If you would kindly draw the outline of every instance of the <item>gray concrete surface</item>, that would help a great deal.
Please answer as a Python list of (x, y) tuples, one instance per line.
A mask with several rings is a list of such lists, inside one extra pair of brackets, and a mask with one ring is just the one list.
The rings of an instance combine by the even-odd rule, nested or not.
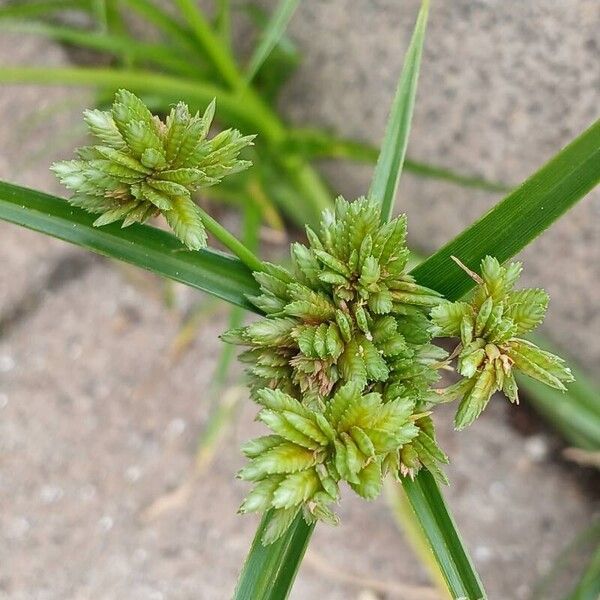
[[(151, 276), (137, 276), (61, 243), (0, 223), (0, 600), (87, 599), (219, 599), (229, 597), (257, 521), (235, 514), (247, 486), (232, 477), (242, 463), (238, 445), (260, 429), (252, 421), (255, 408), (244, 399), (214, 461), (175, 506), (150, 520), (146, 511), (188, 479), (197, 436), (206, 422), (212, 398), (205, 397), (226, 319), (219, 313), (178, 363), (169, 363), (169, 351), (185, 310), (197, 296), (178, 288), (176, 310), (164, 310), (160, 283)], [(596, 1), (434, 2), (410, 149), (412, 156), (510, 183), (520, 181), (597, 116), (600, 70), (598, 62), (600, 7)], [(525, 428), (514, 428), (515, 410), (498, 398), (475, 426), (460, 435), (451, 431), (449, 413), (439, 415), (442, 443), (451, 456), (449, 501), (493, 599), (525, 599), (561, 547), (590, 522), (599, 505), (584, 480), (591, 475), (559, 460), (560, 442), (528, 416)], [(290, 30), (305, 54), (303, 65), (287, 90), (281, 106), (293, 121), (323, 124), (348, 135), (379, 141), (416, 10), (417, 2), (303, 2)], [(340, 528), (319, 527), (291, 597), (295, 599), (420, 598), (428, 577), (396, 530), (383, 499), (368, 505), (347, 494), (343, 502)], [(600, 197), (596, 191), (524, 253), (529, 283), (546, 287), (553, 297), (546, 332), (593, 371), (600, 357), (597, 307)], [(60, 191), (46, 170), (52, 159), (69, 154), (74, 141), (64, 138), (87, 96), (60, 89), (0, 87), (0, 110), (11, 118), (0, 128), (0, 177), (50, 191)], [(399, 197), (409, 216), (413, 244), (433, 250), (493, 204), (496, 196), (406, 176)], [(61, 64), (67, 57), (57, 45), (4, 37), (0, 41), (0, 62)], [(369, 168), (328, 164), (322, 170), (349, 198), (365, 191)], [(68, 108), (38, 123), (32, 116), (65, 103)]]

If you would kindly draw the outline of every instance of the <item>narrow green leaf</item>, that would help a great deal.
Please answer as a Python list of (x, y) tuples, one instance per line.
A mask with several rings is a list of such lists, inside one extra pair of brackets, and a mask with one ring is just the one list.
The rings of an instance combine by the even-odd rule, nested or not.
[[(425, 468), (420, 471), (415, 479), (403, 478), (402, 484), (448, 587), (454, 598), (465, 598), (469, 600), (480, 600), (486, 597), (484, 590), (461, 539), (438, 486), (432, 474)], [(424, 0), (417, 21), (388, 121), (386, 133), (371, 185), (370, 196), (378, 200), (382, 206), (381, 221), (390, 221), (395, 196), (405, 156), (416, 91), (417, 80), (427, 18), (428, 2)], [(432, 280), (427, 286), (436, 289), (436, 281)]]
[(197, 76), (199, 72), (198, 67), (181, 58), (167, 46), (142, 42), (130, 36), (118, 35), (80, 30), (74, 28), (34, 22), (0, 21), (0, 29), (12, 32), (37, 35), (80, 46), (106, 52), (121, 58), (128, 57), (161, 66), (176, 73), (191, 76)]
[(246, 83), (250, 83), (284, 33), (299, 3), (299, 0), (280, 0), (280, 1), (264, 31), (262, 32), (259, 43), (255, 49), (250, 59), (247, 70), (246, 77)]
[(193, 35), (189, 30), (161, 8), (147, 0), (121, 0), (122, 4), (127, 6), (136, 12), (149, 23), (155, 26), (179, 46), (185, 49), (193, 55), (191, 63), (196, 64), (198, 57), (202, 55)]
[(488, 254), (497, 257), (500, 262), (504, 262), (521, 250), (592, 189), (600, 180), (600, 119), (562, 150), (514, 191), (481, 218), (416, 268), (412, 273), (421, 285), (432, 287), (450, 300), (457, 300), (474, 286), (473, 280), (451, 260), (451, 256), (456, 256), (468, 267), (476, 270), (481, 260)]
[[(316, 129), (301, 128), (289, 131), (282, 147), (282, 151), (297, 153), (307, 159), (326, 158), (337, 158), (369, 163), (376, 163), (379, 153), (379, 149), (365, 142), (347, 139)], [(480, 177), (466, 175), (438, 165), (415, 160), (407, 156), (404, 161), (404, 170), (420, 177), (440, 180), (466, 188), (471, 188), (494, 192), (508, 192), (512, 190), (511, 186), (501, 182), (490, 181)]]
[(565, 600), (597, 600), (600, 596), (600, 544), (594, 553), (574, 590), (568, 596)]
[(175, 4), (186, 21), (189, 28), (193, 33), (200, 47), (217, 70), (225, 82), (233, 88), (237, 87), (241, 81), (241, 77), (234, 59), (226, 45), (223, 44), (218, 35), (211, 27), (202, 10), (194, 0), (173, 0)]
[(285, 534), (274, 543), (264, 547), (261, 539), (273, 513), (269, 511), (263, 516), (238, 581), (234, 595), (232, 600), (285, 600), (288, 596), (300, 564), (313, 531), (315, 525), (307, 525), (299, 513)]
[(259, 289), (250, 272), (239, 260), (219, 252), (206, 250), (190, 252), (171, 234), (156, 228), (135, 224), (123, 230), (117, 223), (99, 228), (93, 227), (94, 216), (71, 206), (62, 199), (0, 181), (0, 218), (72, 243), (106, 256), (127, 262), (209, 293), (232, 303), (250, 310), (256, 310), (246, 299), (246, 294), (259, 294)]
[(466, 551), (453, 519), (445, 503), (435, 479), (429, 471), (422, 469), (417, 476), (414, 481), (408, 478), (403, 479), (403, 486), (412, 507), (427, 538), (441, 571), (454, 598), (464, 598), (470, 600), (480, 600), (486, 598), (481, 582)]
[(92, 6), (92, 0), (36, 0), (38, 1), (13, 2), (5, 6), (0, 7), (0, 19), (7, 18), (30, 18), (43, 16), (55, 12), (67, 9), (77, 9), (90, 11)]
[(231, 5), (229, 0), (217, 0), (217, 7), (215, 19), (215, 27), (224, 44), (229, 48), (231, 44)]
[(429, 5), (429, 0), (423, 0), (408, 50), (406, 54), (402, 71), (388, 120), (384, 139), (371, 184), (369, 197), (380, 202), (382, 206), (381, 218), (383, 222), (389, 220), (392, 212), (393, 204), (402, 169), (407, 147), (415, 99)]
[(159, 74), (151, 71), (101, 68), (71, 67), (49, 69), (44, 67), (0, 67), (0, 82), (11, 83), (33, 83), (39, 85), (67, 85), (100, 87), (105, 86), (113, 89), (124, 88), (136, 93), (160, 96), (162, 105), (167, 106), (182, 100), (189, 104), (192, 109), (203, 108), (217, 97), (218, 112), (225, 118), (235, 123), (238, 128), (249, 131), (259, 131), (262, 141), (279, 141), (283, 134), (282, 125), (255, 100), (253, 96), (247, 96), (243, 90), (239, 94), (230, 93), (218, 86), (208, 82), (192, 81), (179, 77)]
[[(301, 51), (285, 31), (279, 38), (252, 80), (252, 85), (270, 105), (277, 105), (276, 100), (283, 86), (293, 75), (301, 61)], [(256, 27), (259, 38), (264, 35), (264, 31), (270, 23), (270, 13), (258, 5), (247, 4), (240, 7)]]

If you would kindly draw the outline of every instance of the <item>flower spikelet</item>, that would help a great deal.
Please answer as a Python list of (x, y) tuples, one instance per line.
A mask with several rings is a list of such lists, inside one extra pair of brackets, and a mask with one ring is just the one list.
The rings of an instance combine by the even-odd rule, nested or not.
[(55, 163), (52, 168), (61, 182), (74, 193), (69, 202), (90, 212), (101, 214), (93, 224), (99, 226), (118, 221), (125, 227), (137, 222), (142, 223), (152, 216), (163, 214), (174, 233), (189, 248), (195, 250), (206, 246), (206, 235), (199, 210), (190, 195), (197, 189), (213, 185), (225, 176), (247, 168), (250, 162), (238, 159), (239, 152), (251, 143), (253, 136), (243, 136), (236, 130), (226, 130), (209, 139), (208, 135), (215, 111), (215, 102), (211, 103), (203, 114), (191, 114), (186, 104), (181, 101), (172, 109), (164, 122), (152, 114), (140, 99), (129, 91), (121, 89), (116, 93), (111, 111), (85, 110), (84, 118), (90, 132), (100, 143), (77, 149), (77, 159)]
[[(443, 300), (437, 292), (417, 284), (407, 272), (406, 220), (403, 216), (381, 226), (379, 206), (363, 197), (350, 204), (339, 197), (332, 212), (325, 212), (319, 234), (307, 229), (308, 245), (292, 244), (292, 270), (269, 265), (255, 276), (262, 293), (249, 299), (267, 316), (239, 330), (229, 331), (223, 339), (249, 347), (239, 358), (248, 364), (252, 397), (263, 407), (258, 417), (274, 434), (251, 441), (244, 451), (251, 461), (239, 476), (256, 484), (241, 508), (242, 512), (274, 510), (271, 529), (264, 534), (266, 543), (278, 538), (300, 510), (307, 520), (321, 519), (335, 522), (336, 517), (328, 506), (338, 500), (340, 481), (344, 481), (358, 494), (370, 500), (380, 492), (383, 473), (414, 475), (423, 464), (444, 479), (436, 464), (447, 460), (436, 444), (428, 409), (436, 395), (429, 387), (437, 380), (437, 371), (430, 366), (446, 358), (443, 350), (431, 344), (429, 312)], [(410, 463), (402, 464), (402, 450)]]
[(488, 256), (481, 261), (480, 275), (474, 273), (457, 261), (478, 284), (468, 302), (441, 303), (432, 310), (433, 334), (460, 337), (460, 343), (454, 354), (458, 356), (457, 371), (463, 376), (462, 380), (444, 391), (445, 400), (462, 398), (455, 419), (456, 428), (461, 429), (471, 424), (482, 412), (494, 392), (501, 390), (511, 402), (518, 403), (518, 391), (513, 372), (517, 370), (554, 388), (565, 391), (565, 383), (573, 381), (573, 376), (561, 358), (541, 349), (519, 336), (536, 328), (544, 319), (548, 305), (548, 294), (542, 289), (513, 290), (523, 268), (518, 261), (503, 267), (496, 258)]

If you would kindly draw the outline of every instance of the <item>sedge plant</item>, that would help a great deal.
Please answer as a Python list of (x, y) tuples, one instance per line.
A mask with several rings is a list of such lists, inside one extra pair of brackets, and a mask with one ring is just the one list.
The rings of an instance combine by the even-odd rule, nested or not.
[[(0, 68), (0, 81), (33, 81), (37, 83), (90, 85), (98, 89), (98, 106), (103, 110), (118, 87), (129, 86), (165, 118), (176, 101), (183, 98), (196, 111), (205, 107), (212, 94), (220, 98), (218, 120), (224, 128), (250, 130), (259, 134), (252, 151), (253, 169), (222, 180), (220, 186), (202, 187), (202, 195), (210, 200), (228, 202), (236, 207), (253, 205), (269, 227), (282, 233), (285, 217), (297, 224), (318, 224), (320, 211), (332, 203), (333, 196), (311, 163), (318, 158), (333, 158), (375, 163), (379, 154), (377, 147), (355, 140), (348, 140), (319, 128), (290, 126), (274, 107), (280, 91), (301, 60), (301, 54), (285, 30), (299, 4), (296, 0), (281, 0), (270, 15), (252, 3), (230, 4), (227, 0), (217, 3), (212, 20), (192, 2), (175, 2), (169, 11), (152, 0), (71, 0), (47, 2), (37, 1), (7, 5), (0, 8), (0, 28), (20, 34), (49, 37), (69, 46), (94, 51), (109, 68), (89, 67), (42, 69), (34, 67)], [(600, 446), (600, 415), (588, 404), (596, 392), (583, 375), (577, 378), (579, 383), (568, 392), (572, 401), (565, 405), (554, 400), (553, 392), (528, 381), (522, 382), (532, 403), (575, 445), (593, 449)], [(496, 192), (509, 192), (510, 186), (454, 172), (448, 169), (406, 157), (403, 168), (417, 176), (440, 179), (453, 184)], [(252, 21), (257, 37), (257, 45), (246, 62), (232, 51), (232, 20), (242, 18)], [(62, 18), (64, 11), (77, 12), (79, 25)], [(131, 26), (136, 18), (143, 27)]]
[[(53, 169), (74, 192), (71, 203), (9, 184), (0, 184), (0, 217), (137, 265), (211, 293), (262, 315), (262, 320), (225, 334), (225, 340), (247, 346), (242, 358), (249, 366), (250, 394), (260, 407), (259, 418), (271, 432), (244, 446), (249, 462), (239, 475), (254, 485), (241, 509), (264, 514), (236, 590), (235, 598), (286, 598), (316, 521), (336, 522), (335, 508), (345, 484), (368, 500), (379, 494), (386, 473), (400, 480), (453, 597), (485, 598), (485, 592), (446, 506), (438, 484), (445, 479), (440, 463), (448, 460), (436, 442), (432, 414), (440, 402), (458, 400), (457, 429), (471, 424), (484, 409), (494, 391), (501, 390), (514, 403), (518, 396), (513, 372), (519, 371), (559, 390), (573, 378), (561, 359), (519, 337), (542, 321), (548, 300), (542, 291), (514, 289), (521, 266), (503, 264), (587, 193), (600, 180), (600, 123), (596, 123), (475, 224), (411, 272), (407, 271), (406, 218), (391, 219), (393, 201), (405, 156), (428, 6), (424, 1), (405, 64), (369, 195), (349, 203), (342, 198), (322, 214), (320, 226), (307, 229), (308, 243), (291, 247), (292, 268), (263, 262), (227, 230), (191, 202), (192, 192), (248, 165), (237, 156), (251, 138), (230, 130), (209, 139), (206, 129), (207, 113), (194, 114), (179, 103), (164, 122), (152, 117), (139, 98), (127, 91), (118, 91), (113, 109), (86, 119), (99, 144), (80, 150), (74, 162), (58, 163)], [(438, 387), (438, 372), (454, 362), (461, 381), (447, 389)], [(206, 249), (205, 228), (233, 252), (237, 259)], [(439, 335), (457, 336), (457, 348), (448, 357), (433, 341)], [(161, 213), (177, 237), (140, 223)], [(204, 34), (202, 22), (195, 21), (197, 34)], [(231, 75), (227, 61), (220, 66)]]

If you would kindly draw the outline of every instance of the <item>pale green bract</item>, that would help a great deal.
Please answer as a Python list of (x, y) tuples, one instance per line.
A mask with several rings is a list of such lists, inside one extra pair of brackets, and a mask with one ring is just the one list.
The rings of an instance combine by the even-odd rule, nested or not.
[(544, 319), (548, 305), (548, 295), (543, 289), (532, 289), (512, 290), (522, 271), (521, 263), (515, 262), (503, 267), (495, 258), (488, 256), (481, 261), (481, 277), (454, 259), (478, 284), (468, 302), (441, 303), (431, 311), (431, 317), (434, 324), (432, 334), (447, 336), (459, 336), (461, 341), (453, 354), (458, 357), (457, 370), (464, 378), (456, 384), (442, 391), (446, 400), (462, 398), (455, 419), (455, 427), (460, 430), (471, 424), (481, 413), (495, 391), (501, 390), (511, 402), (518, 403), (518, 392), (514, 374), (515, 369), (556, 389), (565, 390), (565, 383), (573, 381), (573, 376), (562, 359), (517, 336), (530, 331), (537, 327)]
[(191, 114), (186, 104), (181, 102), (174, 106), (164, 122), (152, 114), (140, 99), (127, 90), (118, 90), (111, 111), (86, 110), (84, 116), (90, 132), (101, 143), (76, 150), (77, 159), (55, 163), (52, 169), (63, 184), (75, 192), (68, 202), (90, 212), (101, 214), (94, 224), (99, 227), (118, 220), (125, 227), (137, 222), (142, 223), (152, 216), (163, 214), (174, 233), (189, 249), (196, 250), (206, 246), (206, 235), (200, 210), (190, 196), (195, 190), (218, 183), (223, 177), (247, 168), (251, 163), (238, 158), (240, 151), (251, 143), (254, 136), (242, 136), (239, 131), (230, 129), (221, 132), (212, 138), (207, 137), (215, 113), (215, 101), (211, 103), (203, 114)]

